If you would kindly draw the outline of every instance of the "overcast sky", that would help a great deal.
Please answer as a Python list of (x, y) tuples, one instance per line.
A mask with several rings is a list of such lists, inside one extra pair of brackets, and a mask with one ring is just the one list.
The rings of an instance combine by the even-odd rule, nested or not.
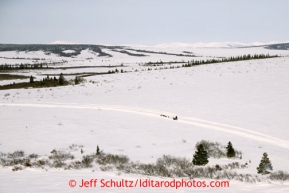
[(206, 42), (224, 42), (224, 41), (249, 43), (253, 42), (288, 41), (289, 27), (289, 0), (0, 0), (0, 43), (49, 43), (59, 40), (64, 40), (79, 43), (104, 44), (120, 45), (129, 44), (140, 44), (153, 45), (163, 43), (181, 42), (185, 43)]

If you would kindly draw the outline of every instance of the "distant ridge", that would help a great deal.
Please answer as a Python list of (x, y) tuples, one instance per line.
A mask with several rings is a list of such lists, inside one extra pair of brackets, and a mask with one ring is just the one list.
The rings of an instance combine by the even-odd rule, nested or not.
[[(237, 48), (256, 47), (270, 47), (274, 45), (285, 44), (289, 44), (289, 41), (280, 42), (278, 41), (272, 41), (267, 43), (259, 42), (246, 43), (238, 42), (206, 42), (208, 43), (203, 42), (191, 43), (193, 44), (177, 42), (169, 43), (165, 43), (154, 45), (144, 45), (130, 44), (120, 45), (122, 46), (126, 46), (131, 47), (129, 46), (141, 47), (145, 48), (146, 47), (165, 48), (178, 48), (176, 47), (183, 48)], [(55, 45), (59, 44), (70, 45), (77, 44), (81, 45), (83, 43), (77, 43), (64, 40), (58, 40), (50, 43), (48, 44)], [(84, 45), (96, 45), (95, 43), (87, 44), (87, 43)], [(108, 44), (105, 46), (113, 46)]]
[(289, 43), (289, 41), (283, 42), (272, 41), (272, 42), (265, 43), (259, 42), (246, 43), (236, 42), (208, 42), (210, 43), (199, 42), (191, 44), (183, 43), (177, 43), (179, 42), (173, 43), (167, 43), (155, 45), (153, 47), (161, 48), (172, 47), (181, 47), (200, 48), (238, 48), (247, 47), (266, 46), (276, 44)]
[(64, 40), (59, 40), (55, 41), (48, 44), (78, 44), (78, 43), (66, 41)]

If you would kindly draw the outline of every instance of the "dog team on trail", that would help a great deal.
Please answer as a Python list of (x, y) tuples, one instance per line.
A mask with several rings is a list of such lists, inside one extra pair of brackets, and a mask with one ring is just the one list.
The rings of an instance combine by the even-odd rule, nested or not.
[[(169, 118), (169, 116), (163, 114), (159, 115), (165, 117)], [(172, 118), (174, 119), (172, 120), (178, 120), (178, 117), (176, 116)]]

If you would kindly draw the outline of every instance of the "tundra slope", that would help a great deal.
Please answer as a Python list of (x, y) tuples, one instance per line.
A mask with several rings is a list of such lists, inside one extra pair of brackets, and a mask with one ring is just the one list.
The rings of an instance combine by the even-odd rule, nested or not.
[[(85, 154), (95, 152), (97, 143), (105, 152), (128, 155), (131, 160), (150, 163), (165, 154), (192, 159), (195, 144), (202, 139), (219, 142), (225, 145), (230, 140), (238, 150), (243, 152), (243, 158), (238, 162), (250, 164), (247, 169), (236, 172), (255, 174), (263, 152), (267, 152), (272, 163), (274, 171), (281, 170), (289, 171), (289, 167), (285, 160), (289, 159), (287, 139), (289, 135), (288, 130), (289, 100), (288, 57), (247, 61), (208, 65), (189, 68), (148, 71), (102, 76), (88, 77), (84, 85), (50, 88), (0, 91), (1, 115), (1, 122), (0, 151), (4, 153), (22, 149), (28, 154), (33, 153), (44, 155), (54, 149), (66, 148), (73, 143), (84, 145)], [(79, 182), (84, 178), (128, 179), (147, 178), (146, 176), (123, 174), (117, 175), (117, 172), (102, 172), (96, 168), (66, 171), (52, 169), (47, 171), (43, 171), (33, 168), (13, 173), (10, 168), (1, 168), (0, 177), (1, 181), (0, 192), (21, 192), (25, 191), (42, 192), (67, 192), (80, 191), (79, 187), (72, 190), (67, 184), (70, 179), (75, 179)], [(230, 188), (208, 189), (204, 191), (225, 192), (239, 191), (250, 192), (288, 192), (288, 183), (273, 182), (269, 183), (265, 181), (255, 184), (249, 184), (231, 180)], [(124, 192), (175, 192), (175, 189), (137, 189), (112, 189), (103, 191)], [(229, 163), (233, 160), (209, 158), (209, 165)], [(175, 121), (161, 117), (160, 114), (177, 115), (179, 120)], [(256, 51), (244, 48), (243, 52), (254, 54)], [(213, 55), (221, 50), (207, 50)], [(181, 189), (189, 193), (192, 189)], [(85, 189), (89, 192), (97, 189)], [(201, 188), (193, 191), (203, 191)]]

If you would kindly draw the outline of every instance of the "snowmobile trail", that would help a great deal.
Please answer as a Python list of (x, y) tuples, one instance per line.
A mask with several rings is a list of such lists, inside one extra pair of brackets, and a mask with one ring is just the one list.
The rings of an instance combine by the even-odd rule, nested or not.
[[(192, 117), (184, 116), (180, 116), (177, 122), (179, 123), (192, 125), (203, 128), (215, 130), (228, 133), (235, 135), (242, 136), (242, 137), (273, 144), (281, 147), (289, 149), (289, 141), (277, 138), (254, 131), (249, 130), (244, 128), (238, 127), (216, 122), (209, 121)], [(75, 103), (35, 103), (31, 104), (27, 103), (0, 103), (0, 105), (5, 106), (21, 106), (25, 107), (46, 108), (57, 108), (80, 109), (90, 109), (99, 110), (116, 111), (121, 112), (130, 113), (159, 118), (164, 118), (159, 116), (162, 114), (170, 115), (171, 118), (175, 115), (173, 113), (160, 111), (151, 109), (147, 109), (136, 107), (131, 107), (116, 105), (81, 104)], [(171, 121), (172, 119), (166, 119)]]

